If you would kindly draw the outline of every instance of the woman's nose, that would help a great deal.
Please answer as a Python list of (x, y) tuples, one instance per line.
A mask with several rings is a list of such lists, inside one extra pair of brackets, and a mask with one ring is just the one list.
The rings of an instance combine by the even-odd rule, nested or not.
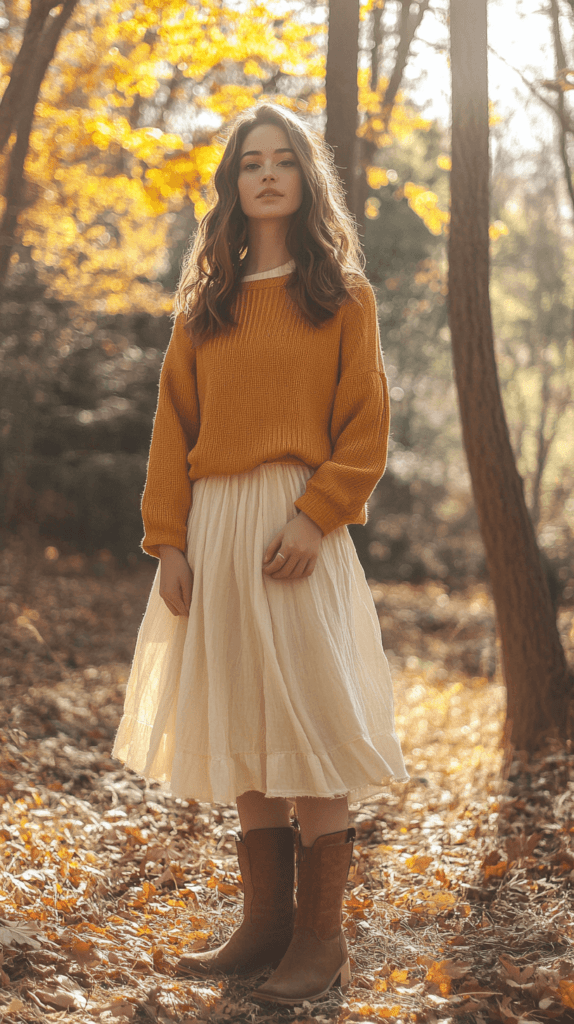
[(263, 179), (266, 180), (269, 178), (275, 178), (275, 174), (272, 164), (263, 168)]

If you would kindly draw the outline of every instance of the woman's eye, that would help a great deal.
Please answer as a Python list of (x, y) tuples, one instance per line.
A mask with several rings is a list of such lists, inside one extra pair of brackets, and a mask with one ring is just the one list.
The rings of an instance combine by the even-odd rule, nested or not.
[(282, 166), (295, 166), (295, 161), (287, 159), (280, 162), (281, 167)]
[(243, 170), (248, 170), (257, 169), (259, 165), (255, 163), (249, 163), (251, 164), (244, 165)]

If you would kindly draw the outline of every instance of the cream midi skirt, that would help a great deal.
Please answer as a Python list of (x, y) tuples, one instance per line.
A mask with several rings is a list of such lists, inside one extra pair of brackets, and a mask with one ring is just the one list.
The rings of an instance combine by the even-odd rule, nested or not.
[(269, 463), (238, 475), (205, 477), (195, 481), (187, 537), (187, 555), (194, 577), (189, 618), (172, 616), (159, 595), (159, 568), (140, 629), (113, 755), (143, 777), (163, 783), (173, 796), (205, 802), (230, 803), (247, 790), (257, 790), (271, 797), (348, 797), (352, 803), (379, 794), (390, 779), (408, 779), (395, 727), (392, 683), (373, 598), (346, 525), (325, 536), (312, 575), (298, 580), (276, 580), (262, 573), (264, 552), (272, 539), (298, 512), (293, 502), (304, 493), (311, 468), (284, 463)]

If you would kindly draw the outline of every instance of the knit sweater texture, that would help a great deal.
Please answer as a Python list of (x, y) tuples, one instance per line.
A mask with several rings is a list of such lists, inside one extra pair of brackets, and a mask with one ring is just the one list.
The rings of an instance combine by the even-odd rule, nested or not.
[(243, 283), (234, 310), (236, 325), (211, 337), (194, 350), (184, 324), (184, 313), (177, 316), (162, 368), (142, 508), (145, 533), (142, 549), (159, 558), (159, 545), (170, 545), (186, 552), (187, 522), (192, 503), (193, 481), (207, 476), (240, 474), (267, 462), (305, 465), (314, 470), (295, 506), (317, 524), (325, 535), (346, 524), (366, 524), (368, 517), (367, 503), (386, 466), (390, 416), (388, 387), (381, 350), (375, 298), (370, 284), (359, 285), (332, 318), (316, 329), (307, 322), (284, 288), (289, 275)]

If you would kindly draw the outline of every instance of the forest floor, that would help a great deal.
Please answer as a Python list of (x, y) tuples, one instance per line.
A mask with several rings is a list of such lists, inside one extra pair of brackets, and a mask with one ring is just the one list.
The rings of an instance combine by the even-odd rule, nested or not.
[[(175, 963), (184, 950), (200, 949), (227, 934), (240, 915), (241, 892), (232, 831), (239, 829), (234, 808), (174, 799), (123, 769), (109, 754), (121, 712), (131, 655), (152, 579), (152, 564), (120, 572), (108, 561), (48, 557), (16, 542), (0, 552), (0, 862), (0, 1020), (19, 1022), (254, 1022), (436, 1021), (479, 1022), (574, 1021), (574, 754), (557, 748), (528, 762), (503, 750), (504, 687), (497, 671), (493, 605), (483, 584), (452, 592), (442, 583), (371, 585), (394, 678), (397, 724), (411, 780), (389, 786), (386, 800), (363, 803), (353, 814), (357, 837), (345, 905), (345, 928), (350, 941), (353, 978), (348, 990), (334, 989), (325, 1000), (288, 1009), (259, 1005), (249, 996), (255, 980), (201, 982), (176, 976)], [(574, 662), (574, 609), (561, 608), (559, 627), (570, 659)]]

